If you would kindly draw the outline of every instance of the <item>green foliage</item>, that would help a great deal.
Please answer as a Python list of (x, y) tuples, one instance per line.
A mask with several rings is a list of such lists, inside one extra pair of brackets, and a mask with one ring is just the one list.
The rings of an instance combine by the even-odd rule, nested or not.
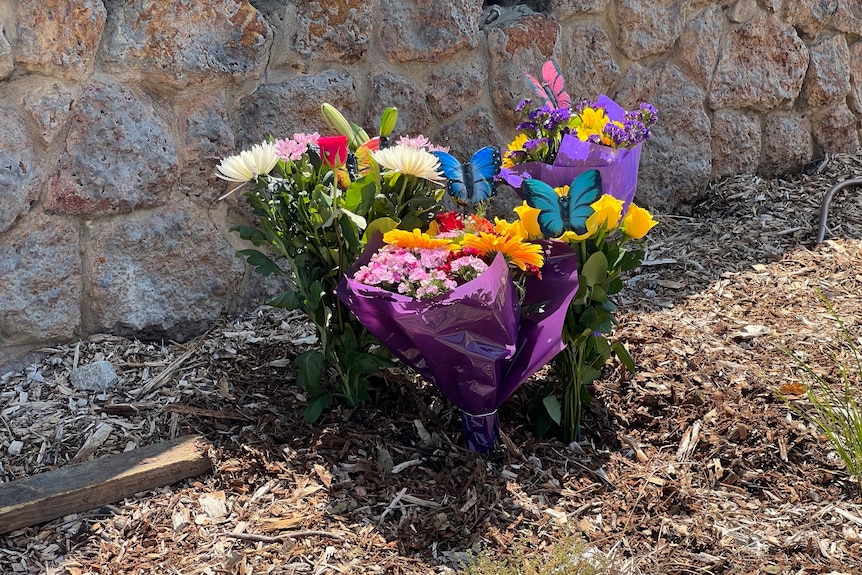
[[(324, 163), (319, 155), (311, 149), (298, 161), (280, 161), (269, 174), (258, 176), (253, 183), (255, 188), (244, 194), (257, 222), (256, 226), (236, 226), (231, 229), (260, 249), (247, 249), (237, 252), (261, 275), (281, 275), (291, 279), (292, 289), (268, 302), (272, 305), (304, 312), (316, 328), (320, 347), (298, 356), (296, 381), (307, 393), (310, 402), (303, 417), (315, 422), (336, 397), (355, 407), (368, 396), (368, 377), (381, 368), (393, 365), (387, 352), (347, 309), (336, 295), (336, 286), (364, 249), (369, 232), (384, 231), (395, 227), (424, 229), (439, 209), (440, 187), (415, 177), (382, 173), (366, 148), (359, 148), (355, 155), (363, 169), (351, 179), (344, 168), (335, 170)], [(361, 140), (363, 132), (350, 126), (351, 133)]]
[(784, 348), (780, 348), (794, 360), (804, 371), (809, 382), (806, 388), (806, 395), (811, 407), (798, 407), (779, 391), (785, 402), (797, 415), (817, 427), (834, 449), (845, 464), (849, 474), (854, 477), (862, 489), (862, 399), (857, 395), (862, 378), (862, 363), (853, 337), (828, 300), (821, 291), (817, 290), (818, 295), (823, 301), (842, 332), (847, 349), (851, 352), (855, 365), (850, 366), (852, 370), (845, 364), (836, 359), (839, 375), (840, 386), (832, 383), (819, 374), (806, 362), (793, 352)]
[(623, 288), (621, 274), (640, 265), (644, 256), (643, 250), (628, 248), (629, 237), (617, 230), (606, 231), (603, 227), (593, 237), (571, 243), (579, 255), (579, 288), (568, 309), (562, 335), (566, 348), (551, 361), (558, 378), (540, 391), (537, 398), (531, 398), (527, 405), (527, 411), (533, 425), (535, 435), (542, 436), (558, 425), (566, 442), (579, 440), (582, 416), (591, 399), (587, 386), (600, 377), (602, 368), (612, 356), (618, 358), (622, 365), (632, 373), (635, 369), (634, 361), (621, 342), (611, 343), (608, 338), (617, 322), (614, 315), (618, 308), (610, 298)]
[(620, 573), (609, 558), (594, 552), (588, 552), (583, 540), (575, 536), (568, 536), (547, 551), (537, 553), (529, 542), (517, 541), (505, 553), (498, 555), (487, 552), (480, 553), (477, 558), (461, 572), (468, 575), (607, 575)]

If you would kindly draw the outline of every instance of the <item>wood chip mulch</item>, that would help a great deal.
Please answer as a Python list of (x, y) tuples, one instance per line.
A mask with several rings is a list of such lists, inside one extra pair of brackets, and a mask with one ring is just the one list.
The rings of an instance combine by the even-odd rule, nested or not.
[[(568, 446), (553, 438), (534, 439), (522, 406), (547, 373), (541, 373), (503, 406), (501, 444), (489, 457), (475, 456), (462, 446), (457, 413), (430, 387), (406, 373), (392, 372), (380, 381), (368, 406), (352, 411), (337, 407), (316, 425), (301, 421), (304, 397), (294, 384), (293, 358), (314, 343), (313, 332), (299, 315), (269, 308), (238, 318), (227, 318), (208, 333), (188, 343), (142, 341), (105, 335), (45, 350), (27, 366), (0, 374), (0, 481), (8, 481), (186, 434), (201, 434), (211, 443), (215, 473), (142, 493), (114, 504), (0, 535), (0, 573), (101, 574), (140, 573), (331, 573), (412, 575), (456, 572), (471, 555), (483, 549), (504, 555), (517, 540), (539, 555), (566, 535), (578, 534), (619, 573), (785, 574), (862, 573), (862, 495), (830, 444), (786, 407), (778, 389), (803, 408), (803, 371), (781, 348), (796, 352), (819, 372), (834, 378), (840, 361), (854, 367), (835, 322), (816, 292), (822, 290), (856, 339), (862, 336), (862, 190), (846, 190), (832, 201), (826, 242), (815, 246), (820, 200), (834, 183), (862, 175), (862, 155), (840, 155), (811, 166), (808, 173), (777, 180), (741, 176), (710, 185), (708, 199), (689, 216), (658, 216), (661, 225), (650, 234), (648, 257), (617, 300), (623, 312), (615, 337), (626, 343), (639, 368), (633, 376), (613, 362), (604, 371), (586, 419), (584, 441)], [(113, 363), (121, 383), (105, 393), (75, 391), (69, 382), (72, 368), (99, 360)]]

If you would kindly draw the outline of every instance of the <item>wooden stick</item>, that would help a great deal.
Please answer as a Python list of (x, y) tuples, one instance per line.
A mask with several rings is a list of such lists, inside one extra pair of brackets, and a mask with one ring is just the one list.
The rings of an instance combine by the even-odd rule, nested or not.
[(0, 483), (0, 534), (37, 524), (69, 514), (96, 508), (115, 502), (141, 491), (152, 489), (188, 478), (212, 472), (212, 464), (207, 453), (207, 443), (201, 436), (186, 436), (169, 441), (142, 447), (127, 452), (114, 454), (6, 483)]

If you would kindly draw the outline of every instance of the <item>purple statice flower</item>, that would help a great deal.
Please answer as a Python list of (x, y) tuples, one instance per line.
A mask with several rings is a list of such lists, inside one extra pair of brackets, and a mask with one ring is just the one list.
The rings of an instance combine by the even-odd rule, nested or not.
[(581, 114), (585, 108), (591, 108), (598, 109), (599, 107), (593, 101), (589, 100), (582, 100), (572, 108), (572, 112), (576, 115)]
[(627, 112), (626, 119), (637, 120), (641, 122), (647, 127), (655, 124), (658, 120), (658, 111), (652, 104), (646, 103), (641, 103), (638, 108), (638, 109)]
[(625, 127), (625, 124), (621, 126), (613, 122), (608, 122), (603, 129), (603, 135), (610, 139), (614, 143), (614, 147), (620, 148), (621, 147), (628, 147), (630, 137), (629, 133)]
[(553, 111), (555, 109), (548, 105), (544, 105), (540, 107), (530, 111), (528, 115), (528, 118), (535, 121), (540, 120), (547, 118)]
[(593, 133), (595, 134), (591, 134), (587, 137), (587, 141), (590, 143), (599, 145), (603, 145), (603, 143), (602, 139), (600, 135)]
[(515, 113), (519, 113), (523, 111), (525, 107), (532, 103), (532, 99), (524, 99), (519, 102), (515, 109)]
[(516, 126), (516, 130), (523, 132), (535, 132), (538, 130), (538, 126), (536, 122), (527, 121), (523, 122)]
[(547, 148), (549, 141), (547, 138), (537, 138), (525, 141), (523, 148), (529, 154), (534, 152), (542, 148)]
[(283, 139), (275, 141), (275, 153), (281, 160), (294, 162), (300, 160), (308, 149), (308, 145), (297, 141), (293, 139)]

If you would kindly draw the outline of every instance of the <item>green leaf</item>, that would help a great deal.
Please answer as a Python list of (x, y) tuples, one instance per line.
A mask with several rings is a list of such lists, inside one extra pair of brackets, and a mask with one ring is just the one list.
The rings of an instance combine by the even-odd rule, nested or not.
[(329, 394), (325, 394), (319, 396), (311, 401), (303, 412), (303, 418), (305, 422), (314, 423), (319, 419), (324, 409), (328, 409), (332, 404), (332, 396)]
[(542, 402), (549, 416), (555, 423), (559, 425), (562, 419), (561, 406), (559, 401), (554, 395), (550, 395), (543, 398)]
[(381, 235), (398, 227), (398, 222), (390, 217), (380, 217), (368, 224), (363, 237), (363, 242), (367, 243), (378, 231)]
[(320, 281), (315, 281), (310, 285), (308, 289), (309, 293), (309, 310), (315, 310), (319, 305), (321, 300), (325, 293), (325, 290), (323, 286)]
[(268, 243), (266, 236), (256, 228), (248, 226), (242, 226), (238, 225), (230, 227), (230, 231), (239, 233), (240, 237), (244, 240), (250, 241), (255, 245), (260, 245)]
[(322, 388), (321, 381), (325, 366), (325, 359), (323, 353), (315, 349), (303, 353), (298, 356), (295, 361), (297, 368), (297, 384), (310, 393), (312, 397), (320, 396)]
[(344, 208), (361, 216), (366, 216), (373, 205), (377, 189), (376, 181), (371, 175), (367, 175), (351, 183), (346, 192)]
[(645, 250), (632, 250), (626, 252), (621, 259), (620, 264), (620, 271), (630, 271), (639, 267), (642, 263), (645, 256)]
[(630, 373), (634, 373), (636, 369), (635, 362), (623, 344), (619, 342), (615, 342), (612, 346), (613, 352), (623, 365)]
[(250, 249), (246, 249), (235, 252), (239, 256), (244, 256), (249, 264), (259, 273), (264, 276), (268, 276), (272, 274), (286, 275), (284, 271), (270, 258), (257, 250)]
[(593, 287), (602, 283), (606, 280), (608, 273), (608, 260), (604, 253), (600, 252), (596, 252), (590, 256), (584, 264), (582, 271), (582, 275), (587, 286)]
[(267, 303), (268, 305), (288, 310), (293, 310), (302, 309), (301, 301), (296, 291), (289, 290), (274, 298), (270, 299)]

